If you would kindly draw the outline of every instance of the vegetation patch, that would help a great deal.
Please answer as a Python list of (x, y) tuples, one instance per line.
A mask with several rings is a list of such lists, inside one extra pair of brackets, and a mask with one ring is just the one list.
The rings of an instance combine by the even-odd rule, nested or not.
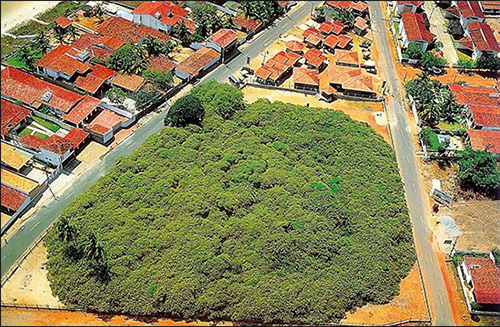
[(21, 139), (22, 138), (27, 135), (32, 133), (33, 131), (31, 129), (27, 128), (23, 129), (18, 135)]
[(35, 34), (40, 31), (44, 32), (52, 28), (48, 25), (44, 25), (35, 21), (30, 19), (24, 22), (8, 31), (8, 33), (15, 35), (31, 35)]
[(29, 40), (27, 39), (16, 39), (10, 36), (2, 35), (1, 36), (1, 54), (2, 60), (6, 58), (13, 53), (17, 51), (18, 47), (20, 47), (25, 44), (29, 42)]
[(58, 17), (63, 16), (68, 16), (72, 13), (80, 9), (84, 4), (85, 6), (86, 1), (62, 1), (55, 6), (56, 7), (51, 8), (40, 14), (36, 17), (40, 20), (50, 23), (54, 22)]
[[(217, 92), (207, 95), (208, 89), (219, 88), (214, 84), (193, 91), (206, 110), (202, 124), (183, 127), (166, 127), (158, 134), (154, 134), (135, 152), (118, 160), (114, 168), (75, 200), (64, 210), (46, 239), (49, 254), (48, 275), (54, 295), (70, 308), (80, 307), (105, 312), (121, 312), (133, 314), (165, 314), (181, 318), (227, 319), (246, 322), (279, 322), (290, 323), (337, 322), (350, 310), (368, 303), (384, 304), (398, 293), (400, 281), (409, 273), (415, 259), (410, 220), (394, 153), (385, 140), (366, 124), (357, 122), (340, 112), (260, 100), (242, 109), (242, 96), (237, 103), (227, 103)], [(239, 108), (231, 117), (223, 106)]]
[(33, 117), (33, 120), (39, 124), (47, 128), (51, 131), (53, 132), (57, 132), (60, 128), (58, 125), (38, 117)]
[(48, 136), (46, 134), (38, 132), (35, 131), (34, 133), (34, 137), (35, 136), (39, 138), (44, 140), (48, 139)]

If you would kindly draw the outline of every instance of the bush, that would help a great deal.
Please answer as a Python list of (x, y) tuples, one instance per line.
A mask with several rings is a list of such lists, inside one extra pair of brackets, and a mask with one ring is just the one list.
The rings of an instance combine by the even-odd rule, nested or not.
[(108, 90), (105, 94), (106, 96), (112, 103), (121, 105), (127, 97), (127, 93), (120, 88), (118, 87), (112, 87), (112, 88)]
[(171, 72), (162, 72), (151, 69), (147, 69), (142, 73), (142, 77), (146, 79), (151, 82), (155, 83), (158, 86), (162, 87), (166, 89), (170, 89), (172, 87), (173, 83), (173, 76)]
[(420, 46), (414, 43), (410, 43), (408, 47), (404, 50), (404, 53), (408, 55), (410, 59), (417, 59), (417, 60), (422, 58), (423, 52), (420, 47)]
[(437, 57), (427, 52), (422, 54), (422, 59), (421, 64), (424, 69), (426, 69), (434, 67), (438, 68), (442, 68), (446, 65), (447, 61), (443, 58)]
[(474, 150), (467, 147), (458, 163), (459, 165), (459, 177), (462, 183), (465, 187), (469, 187), (480, 192), (488, 192), (500, 186), (500, 172), (496, 166), (497, 164), (495, 158), (485, 150)]
[(459, 58), (458, 63), (457, 61), (458, 66), (464, 68), (468, 69), (472, 69), (476, 68), (476, 63), (475, 61), (462, 58)]
[(164, 122), (166, 126), (171, 126), (183, 127), (189, 124), (194, 124), (199, 125), (203, 120), (205, 113), (204, 109), (199, 99), (192, 95), (189, 94), (176, 101), (169, 111), (166, 117)]
[(494, 71), (500, 70), (500, 58), (497, 57), (493, 55), (483, 55), (478, 59), (477, 63), (477, 67), (481, 69), (485, 69), (489, 70)]
[(136, 102), (136, 108), (139, 112), (147, 108), (145, 107), (153, 106), (159, 104), (161, 101), (161, 94), (156, 87), (145, 86), (141, 88), (141, 89), (137, 94), (135, 98)]
[(222, 84), (215, 81), (210, 81), (197, 87), (192, 90), (192, 94), (198, 99), (199, 99), (207, 111), (211, 113), (213, 112), (224, 119), (229, 119), (238, 111), (244, 107), (243, 97), (243, 93), (240, 89), (228, 84)]

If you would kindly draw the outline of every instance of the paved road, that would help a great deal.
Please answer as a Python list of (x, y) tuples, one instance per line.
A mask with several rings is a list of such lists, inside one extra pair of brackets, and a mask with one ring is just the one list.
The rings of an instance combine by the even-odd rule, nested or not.
[(443, 49), (444, 55), (446, 59), (450, 65), (458, 63), (458, 56), (450, 36), (447, 32), (445, 24), (445, 20), (441, 13), (440, 9), (436, 5), (433, 1), (427, 1), (423, 3), (424, 9), (428, 16), (431, 25), (429, 30), (433, 33), (436, 34), (438, 39), (443, 43)]
[(430, 230), (425, 212), (426, 201), (424, 201), (420, 176), (417, 160), (403, 101), (401, 97), (401, 90), (393, 60), (391, 55), (387, 32), (382, 12), (381, 2), (370, 2), (370, 16), (374, 18), (372, 21), (375, 39), (380, 55), (380, 65), (383, 78), (386, 80), (392, 92), (397, 96), (389, 98), (388, 107), (388, 118), (393, 134), (394, 146), (406, 192), (407, 200), (414, 230), (414, 236), (420, 262), (427, 287), (427, 292), (435, 319), (434, 324), (451, 326), (455, 325), (443, 278), (438, 264), (438, 260), (432, 248)]
[[(85, 190), (114, 166), (114, 162), (118, 157), (129, 154), (140, 146), (151, 134), (159, 132), (163, 125), (164, 112), (148, 123), (144, 125), (111, 152), (100, 162), (86, 173), (79, 177), (69, 189), (60, 195), (58, 200), (51, 201), (46, 207), (42, 208), (24, 224), (24, 228), (11, 235), (7, 244), (2, 244), (1, 255), (1, 273), (2, 277), (22, 254), (56, 219), (69, 202)], [(260, 54), (266, 47), (277, 39), (280, 34), (287, 31), (310, 14), (311, 8), (316, 6), (322, 1), (313, 1), (295, 9), (285, 17), (256, 37), (249, 46), (244, 49), (240, 55), (227, 64), (220, 66), (200, 81), (205, 82), (209, 80), (216, 80), (220, 82), (227, 82), (228, 77), (240, 70), (245, 63), (247, 57), (254, 58)]]

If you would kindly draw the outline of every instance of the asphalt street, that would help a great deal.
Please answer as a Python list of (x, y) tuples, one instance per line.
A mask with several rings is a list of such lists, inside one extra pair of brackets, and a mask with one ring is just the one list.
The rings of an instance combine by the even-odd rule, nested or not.
[[(7, 244), (2, 244), (1, 253), (1, 273), (2, 277), (16, 261), (57, 218), (65, 207), (79, 194), (84, 191), (114, 166), (115, 160), (121, 156), (130, 154), (142, 144), (151, 134), (159, 132), (163, 126), (163, 121), (166, 113), (164, 112), (145, 124), (114, 149), (87, 172), (83, 174), (56, 200), (51, 201), (48, 205), (39, 210), (16, 231), (9, 238)], [(200, 83), (215, 79), (220, 82), (227, 82), (228, 77), (237, 72), (245, 65), (247, 56), (253, 59), (261, 53), (266, 47), (279, 38), (279, 35), (287, 31), (304, 19), (321, 1), (311, 1), (289, 13), (280, 20), (255, 37), (247, 47), (242, 50), (241, 54), (225, 65), (221, 65), (202, 79)]]
[(394, 96), (389, 98), (388, 105), (388, 118), (393, 134), (394, 147), (404, 185), (414, 231), (414, 237), (419, 259), (424, 277), (427, 283), (427, 293), (430, 301), (431, 309), (435, 317), (434, 325), (451, 326), (455, 325), (448, 296), (443, 277), (440, 270), (437, 258), (433, 250), (431, 242), (431, 233), (425, 211), (426, 202), (423, 197), (423, 192), (417, 160), (403, 101), (401, 97), (402, 93), (390, 49), (389, 38), (383, 17), (381, 2), (374, 1), (370, 3), (370, 17), (372, 17), (372, 28), (374, 32), (375, 41), (380, 54), (380, 64), (382, 76), (387, 82)]

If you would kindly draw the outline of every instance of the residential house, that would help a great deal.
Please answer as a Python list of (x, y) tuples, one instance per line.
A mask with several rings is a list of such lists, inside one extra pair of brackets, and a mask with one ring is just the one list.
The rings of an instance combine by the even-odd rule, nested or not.
[(11, 67), (7, 67), (1, 71), (1, 89), (2, 95), (21, 102), (33, 108), (38, 109), (43, 105), (48, 107), (58, 114), (63, 114), (69, 112), (74, 105), (83, 99), (83, 96), (70, 91), (63, 88), (37, 78), (31, 75)]
[(73, 150), (75, 151), (75, 153), (84, 148), (86, 144), (86, 141), (90, 139), (90, 137), (89, 139), (90, 134), (84, 130), (80, 128), (73, 128), (65, 137), (65, 139), (71, 142)]
[[(86, 76), (78, 76), (75, 82), (75, 86), (80, 89), (94, 95), (98, 93), (98, 91), (102, 91), (102, 85), (110, 85), (110, 81), (112, 77), (116, 75), (115, 71), (99, 64), (92, 66), (90, 74), (89, 72)], [(102, 92), (99, 93), (102, 95)]]
[(488, 24), (476, 21), (474, 21), (467, 24), (467, 30), (465, 30), (465, 36), (461, 39), (457, 41), (457, 48), (465, 50), (470, 52), (474, 60), (480, 59), (479, 58), (484, 55), (490, 55), (497, 56), (500, 51), (500, 46), (494, 36), (493, 32)]
[(88, 127), (97, 141), (103, 144), (108, 144), (113, 138), (113, 129), (104, 126), (99, 124), (93, 124)]
[(102, 35), (116, 38), (125, 44), (126, 43), (131, 43), (138, 44), (144, 37), (151, 36), (156, 38), (162, 42), (166, 42), (172, 38), (168, 35), (143, 25), (138, 26), (133, 22), (117, 16), (113, 16), (97, 26), (95, 30)]
[(457, 7), (459, 15), (459, 20), (465, 32), (468, 28), (468, 23), (475, 22), (485, 22), (485, 16), (481, 7), (479, 1), (452, 1), (452, 4)]
[(401, 14), (401, 23), (399, 26), (399, 34), (404, 48), (408, 47), (410, 43), (413, 43), (419, 45), (422, 51), (426, 51), (428, 46), (437, 36), (430, 32), (426, 26), (425, 20), (423, 16), (417, 13), (411, 12), (406, 12)]
[(321, 48), (324, 35), (322, 34), (311, 34), (306, 37), (305, 42), (306, 45), (311, 48), (315, 48), (317, 49)]
[(424, 1), (413, 1), (409, 0), (411, 1), (392, 1), (393, 3), (394, 13), (401, 14), (405, 12), (413, 12), (422, 11), (422, 6), (424, 3)]
[(83, 100), (78, 103), (70, 112), (62, 115), (61, 118), (67, 123), (76, 127), (82, 127), (86, 123), (92, 120), (95, 115), (98, 111), (98, 107), (101, 101), (89, 95), (85, 95)]
[(236, 49), (238, 45), (238, 34), (234, 30), (228, 29), (220, 29), (212, 35), (206, 40), (206, 47), (211, 48), (215, 50), (221, 54), (223, 63), (227, 55)]
[(185, 9), (180, 7), (170, 1), (145, 1), (132, 11), (133, 17), (133, 22), (136, 24), (142, 25), (152, 29), (166, 33), (169, 33), (172, 28), (173, 27), (183, 23), (189, 28), (191, 32), (194, 32), (195, 27), (195, 23), (185, 17), (190, 13)]
[(336, 92), (340, 92), (344, 94), (353, 96), (375, 98), (376, 94), (373, 84), (373, 79), (371, 76), (364, 74), (360, 68), (346, 66), (330, 65), (328, 68), (328, 72), (329, 86), (332, 88), (327, 88), (323, 91), (323, 95), (328, 98), (331, 98)]
[(328, 66), (327, 62), (328, 58), (324, 55), (322, 51), (312, 48), (307, 51), (304, 55), (308, 68), (319, 70), (319, 72), (321, 72)]
[(42, 68), (43, 72), (48, 76), (54, 79), (61, 78), (65, 80), (74, 80), (75, 74), (82, 75), (86, 73), (91, 68), (91, 64), (84, 62), (91, 57), (90, 56), (87, 50), (76, 51), (75, 52), (71, 46), (61, 44), (34, 63), (37, 68)]
[[(12, 224), (15, 220), (28, 206), (31, 202), (30, 198), (27, 194), (7, 185), (5, 185), (2, 180), (1, 189), (1, 202), (2, 220), (1, 233), (3, 234)], [(4, 214), (7, 219), (4, 220)], [(2, 172), (2, 179), (3, 177), (3, 170)]]
[(241, 31), (245, 32), (250, 37), (257, 33), (262, 29), (263, 25), (262, 23), (252, 19), (243, 17), (243, 16), (239, 14), (234, 17), (233, 23), (236, 27), (238, 29)]
[(257, 70), (255, 74), (257, 82), (264, 84), (279, 85), (285, 80), (290, 77), (294, 66), (298, 65), (301, 56), (293, 52), (280, 51), (270, 59), (261, 67)]
[(364, 1), (326, 1), (325, 4), (335, 10), (342, 10), (350, 12), (354, 15), (357, 16), (364, 16), (368, 13), (368, 9), (369, 5)]
[(323, 42), (323, 47), (327, 50), (332, 53), (334, 53), (336, 48), (343, 49), (350, 49), (352, 45), (352, 39), (350, 36), (344, 35), (329, 35)]
[(217, 64), (220, 60), (221, 55), (213, 49), (205, 47), (202, 47), (187, 58), (178, 64), (174, 71), (176, 76), (184, 80), (190, 81), (191, 80), (198, 77), (203, 73), (207, 71), (212, 67)]
[(56, 18), (55, 22), (58, 27), (64, 30), (72, 24), (72, 22), (69, 18), (62, 16), (58, 16), (60, 17)]
[(61, 166), (73, 153), (73, 143), (70, 141), (55, 134), (44, 140), (33, 135), (28, 134), (19, 141), (21, 145), (35, 152), (34, 156), (38, 159), (57, 167)]
[(139, 89), (143, 86), (146, 81), (145, 79), (139, 76), (134, 74), (128, 75), (118, 73), (110, 80), (111, 86), (113, 86), (120, 87), (126, 91), (135, 92), (139, 91)]
[(500, 3), (498, 0), (494, 0), (488, 1), (482, 0), (481, 2), (480, 0), (483, 10), (484, 14), (495, 15), (499, 15), (500, 13)]
[[(334, 30), (336, 27), (336, 26), (333, 22), (329, 21), (326, 21), (322, 23), (318, 29), (320, 32), (322, 34), (326, 36), (330, 35)], [(337, 32), (336, 34), (338, 34)]]
[(7, 133), (11, 132), (15, 133), (19, 126), (23, 125), (23, 124), (31, 115), (31, 111), (25, 108), (3, 99), (1, 99), (1, 116), (1, 138), (5, 140), (9, 138)]
[(360, 63), (358, 53), (354, 51), (342, 50), (341, 51), (340, 49), (335, 51), (335, 64), (339, 66), (346, 66), (358, 68), (360, 67)]
[(35, 198), (43, 187), (38, 182), (27, 177), (10, 170), (6, 169), (3, 166), (1, 169), (1, 182), (2, 186), (6, 186), (10, 188), (18, 191), (26, 195), (31, 198)]
[(466, 106), (467, 110), (465, 117), (466, 123), (469, 128), (484, 130), (495, 130), (500, 131), (500, 106), (494, 106), (476, 105), (472, 104)]
[(367, 33), (368, 25), (365, 19), (361, 17), (356, 17), (354, 26), (353, 27), (353, 31), (358, 35), (363, 35)]
[(304, 43), (294, 40), (290, 41), (289, 40), (286, 44), (286, 51), (289, 52), (293, 52), (299, 55), (303, 55), (305, 46)]
[(302, 34), (304, 41), (311, 35), (318, 35), (322, 33), (317, 29), (310, 27), (309, 28), (305, 30)]
[(176, 63), (168, 58), (168, 57), (162, 54), (158, 55), (156, 55), (148, 57), (148, 69), (157, 70), (155, 71), (164, 72), (172, 72), (176, 66)]
[(468, 140), (472, 149), (477, 150), (486, 150), (494, 156), (500, 162), (500, 131), (496, 130), (484, 130), (468, 129), (467, 132), (468, 136)]
[(461, 264), (461, 268), (464, 274), (465, 283), (470, 287), (470, 293), (472, 293), (473, 301), (479, 304), (487, 311), (494, 311), (487, 308), (499, 307), (500, 303), (500, 270), (496, 265), (492, 258), (476, 257), (466, 256)]
[(294, 88), (299, 89), (314, 91), (319, 92), (319, 83), (318, 70), (314, 69), (310, 69), (299, 67), (293, 67), (293, 76)]
[(27, 155), (27, 152), (20, 153), (19, 150), (14, 147), (13, 146), (3, 142), (1, 142), (1, 164), (4, 166), (9, 168), (14, 171), (19, 172), (25, 168), (32, 157), (32, 156)]

